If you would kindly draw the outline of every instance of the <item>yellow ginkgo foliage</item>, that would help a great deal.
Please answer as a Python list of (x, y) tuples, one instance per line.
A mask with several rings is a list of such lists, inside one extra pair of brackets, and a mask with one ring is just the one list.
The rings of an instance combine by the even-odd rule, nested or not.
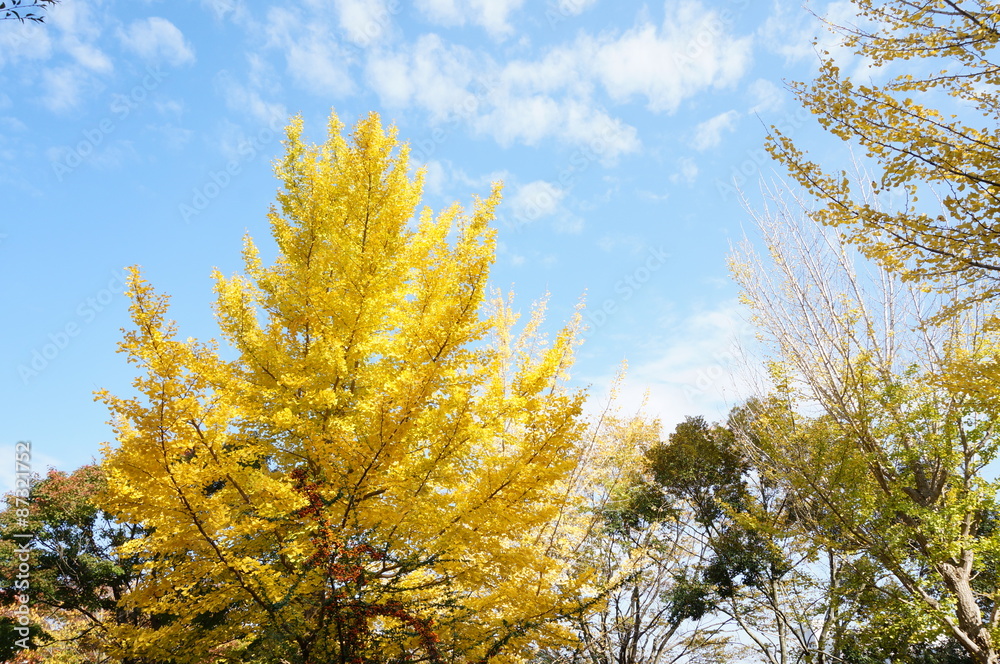
[(371, 113), (346, 138), (337, 115), (330, 116), (328, 141), (318, 146), (303, 142), (300, 117), (288, 126), (285, 156), (275, 166), (282, 188), (269, 217), (278, 252), (274, 264), (264, 265), (252, 240), (245, 240), (245, 276), (216, 276), (216, 315), (227, 350), (220, 354), (217, 344), (178, 339), (166, 303), (133, 269), (129, 288), (134, 329), (127, 331), (120, 348), (141, 370), (133, 397), (100, 394), (112, 411), (118, 445), (108, 447), (104, 463), (110, 481), (102, 506), (121, 519), (143, 525), (149, 534), (125, 546), (145, 562), (143, 579), (124, 601), (149, 616), (146, 628), (120, 628), (115, 635), (123, 655), (180, 662), (519, 662), (534, 648), (562, 638), (555, 619), (570, 609), (560, 597), (578, 597), (587, 575), (569, 575), (557, 518), (568, 506), (569, 482), (579, 462), (582, 394), (563, 387), (577, 339), (579, 315), (548, 344), (541, 338), (541, 306), (517, 335), (509, 298), (487, 297), (487, 279), (495, 253), (491, 220), (500, 198), (499, 185), (467, 215), (457, 204), (435, 216), (426, 208), (417, 213), (423, 172), (409, 176), (408, 148)]
[(871, 176), (857, 182), (840, 169), (828, 168), (813, 160), (802, 142), (775, 130), (769, 140), (768, 150), (821, 206), (814, 217), (839, 229), (868, 256), (908, 280), (941, 284), (947, 293), (954, 275), (986, 285), (989, 298), (1000, 294), (996, 285), (1000, 267), (1000, 200), (1000, 159), (1000, 64), (994, 51), (1000, 42), (1000, 3), (983, 0), (850, 0), (855, 16), (843, 25), (830, 25), (865, 66), (849, 76), (843, 56), (820, 51), (820, 71), (812, 83), (791, 83), (791, 90), (799, 102), (816, 116), (825, 130), (861, 149), (856, 153)]

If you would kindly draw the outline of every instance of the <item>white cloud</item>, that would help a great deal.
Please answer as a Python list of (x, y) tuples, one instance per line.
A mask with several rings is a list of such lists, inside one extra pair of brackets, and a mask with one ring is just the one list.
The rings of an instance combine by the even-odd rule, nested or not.
[(380, 99), (382, 104), (394, 108), (403, 108), (411, 103), (415, 86), (409, 74), (409, 59), (404, 53), (394, 53), (390, 54), (380, 54), (369, 59), (366, 66), (366, 78)]
[(437, 34), (422, 35), (412, 46), (370, 54), (366, 67), (366, 78), (384, 105), (390, 108), (416, 107), (429, 112), (432, 122), (466, 121), (476, 133), (490, 136), (504, 146), (516, 143), (532, 145), (551, 137), (568, 144), (589, 146), (601, 161), (611, 164), (621, 154), (638, 150), (639, 143), (635, 129), (596, 107), (590, 97), (592, 88), (582, 63), (571, 49), (554, 50), (536, 62), (518, 60), (503, 66), (462, 46), (447, 43)]
[[(385, 0), (336, 0), (336, 7), (341, 28), (345, 31), (348, 39), (359, 46), (368, 46), (382, 40), (389, 31), (392, 23), (392, 13), (389, 6)], [(398, 8), (401, 4), (397, 3), (392, 6)]]
[(435, 121), (445, 120), (456, 115), (463, 116), (475, 111), (481, 102), (470, 90), (474, 79), (477, 57), (464, 47), (447, 44), (436, 34), (422, 35), (412, 46), (393, 53), (380, 53), (369, 58), (367, 65), (368, 81), (385, 105), (392, 107), (404, 107), (412, 104), (429, 112)]
[[(18, 131), (18, 133), (27, 131), (28, 128), (26, 124), (16, 117), (6, 116), (0, 116), (0, 128), (3, 128), (7, 132), (13, 133)], [(2, 103), (0, 103), (0, 108), (2, 108)]]
[(254, 159), (262, 155), (270, 157), (284, 152), (279, 142), (285, 138), (284, 132), (280, 126), (274, 125), (264, 128), (249, 128), (226, 119), (222, 119), (216, 124), (217, 128), (214, 133), (219, 151), (225, 160), (241, 162)]
[(509, 22), (510, 15), (524, 4), (524, 0), (417, 0), (416, 5), (428, 20), (440, 25), (451, 26), (460, 26), (466, 23), (483, 27), (493, 38), (502, 38), (512, 34), (513, 28)]
[(670, 176), (670, 181), (674, 183), (679, 183), (692, 184), (696, 179), (699, 173), (699, 169), (696, 163), (690, 157), (683, 157), (677, 160), (677, 171)]
[(44, 70), (42, 74), (41, 81), (43, 92), (43, 103), (51, 110), (57, 112), (66, 111), (74, 107), (79, 103), (83, 90), (84, 78), (76, 67), (57, 67)]
[(516, 94), (549, 93), (565, 91), (578, 95), (590, 95), (593, 90), (592, 74), (586, 63), (591, 55), (577, 45), (553, 47), (538, 60), (514, 60), (505, 64), (499, 74), (496, 82)]
[[(507, 146), (515, 142), (522, 142), (529, 145), (537, 144), (542, 139), (560, 131), (561, 121), (564, 116), (568, 120), (568, 102), (561, 103), (552, 97), (544, 95), (512, 96), (506, 94), (497, 100), (494, 109), (476, 119), (475, 124), (480, 132), (490, 134), (502, 145)], [(590, 109), (581, 104), (577, 104), (576, 114)]]
[(70, 38), (88, 42), (95, 40), (100, 36), (101, 30), (100, 26), (91, 14), (97, 3), (85, 0), (64, 0), (50, 10), (46, 20), (46, 25), (50, 25), (59, 31), (64, 38)]
[(514, 96), (498, 94), (493, 109), (475, 119), (475, 127), (478, 132), (493, 136), (502, 146), (517, 142), (533, 145), (548, 137), (554, 137), (566, 143), (583, 146), (588, 150), (584, 158), (598, 160), (606, 164), (613, 164), (621, 155), (638, 150), (640, 143), (634, 128), (596, 108), (585, 100), (559, 99), (544, 95)]
[(444, 193), (444, 189), (448, 179), (448, 175), (444, 165), (438, 160), (430, 160), (425, 165), (424, 192), (434, 195), (440, 195)]
[(27, 22), (23, 24), (4, 25), (4, 30), (0, 30), (0, 67), (10, 63), (16, 63), (22, 59), (45, 60), (51, 56), (53, 48), (53, 41), (49, 31), (33, 22)]
[(64, 0), (48, 10), (44, 26), (31, 22), (21, 24), (14, 22), (0, 30), (0, 69), (24, 61), (34, 61), (39, 64), (23, 74), (33, 79), (42, 105), (55, 112), (64, 113), (77, 107), (90, 95), (107, 87), (101, 76), (114, 72), (113, 60), (100, 48), (103, 31), (102, 16), (98, 14), (102, 4), (78, 0)]
[(134, 21), (125, 29), (119, 31), (119, 37), (126, 49), (130, 50), (146, 60), (162, 60), (172, 65), (191, 64), (195, 61), (194, 50), (178, 28), (168, 20), (160, 17), (150, 17), (146, 19)]
[(753, 103), (748, 112), (752, 114), (777, 110), (783, 105), (784, 93), (779, 87), (769, 80), (763, 79), (757, 79), (750, 84), (749, 90)]
[(436, 23), (443, 25), (461, 25), (464, 21), (464, 13), (460, 5), (461, 0), (417, 0), (415, 3), (416, 7), (423, 13), (426, 18)]
[(848, 0), (836, 0), (829, 2), (822, 12), (824, 18), (820, 21), (813, 13), (800, 11), (798, 6), (779, 0), (775, 0), (771, 14), (758, 30), (759, 41), (767, 49), (782, 56), (788, 61), (797, 61), (815, 59), (818, 53), (829, 52), (845, 71), (852, 62), (864, 61), (854, 55), (852, 50), (841, 45), (842, 37), (829, 29), (828, 24), (850, 27), (859, 25), (859, 18), (856, 6)]
[(282, 125), (289, 115), (284, 106), (277, 102), (269, 102), (264, 100), (255, 88), (238, 83), (228, 72), (222, 71), (216, 78), (217, 87), (231, 110), (243, 112), (248, 114), (260, 123), (273, 127)]
[(154, 102), (154, 106), (160, 115), (167, 115), (179, 118), (184, 113), (184, 106), (183, 101), (171, 99), (160, 99)]
[(92, 16), (93, 7), (88, 3), (73, 1), (60, 4), (50, 12), (49, 18), (53, 28), (59, 32), (59, 45), (84, 69), (98, 73), (107, 73), (113, 70), (112, 61), (95, 45), (101, 36), (101, 26)]
[(302, 17), (299, 13), (282, 8), (276, 8), (267, 13), (267, 46), (277, 47), (284, 52), (288, 73), (303, 88), (320, 95), (339, 97), (352, 93), (355, 87), (349, 69), (354, 57), (336, 39), (336, 31), (319, 16)]
[[(537, 59), (512, 61), (500, 66), (490, 62), (478, 68), (494, 83), (472, 124), (479, 133), (490, 135), (502, 145), (517, 143), (532, 145), (551, 137), (569, 144), (586, 145), (595, 140), (603, 144), (602, 162), (613, 163), (621, 154), (639, 150), (639, 140), (635, 129), (607, 113), (593, 97), (600, 87), (615, 101), (624, 103), (639, 95), (651, 110), (672, 112), (685, 99), (705, 89), (730, 85), (738, 80), (749, 65), (750, 37), (734, 38), (720, 15), (694, 0), (685, 0), (676, 4), (668, 3), (663, 23), (660, 28), (645, 20), (621, 35), (581, 36), (570, 44), (553, 48)], [(400, 79), (394, 90), (401, 90), (407, 85), (417, 85), (409, 75), (404, 82), (396, 67), (395, 74)], [(456, 5), (439, 3), (439, 13)], [(393, 74), (383, 71), (382, 80), (391, 81)], [(402, 94), (384, 96), (402, 100)]]
[(490, 135), (502, 145), (517, 143), (534, 145), (547, 138), (553, 137), (567, 144), (591, 146), (602, 162), (613, 163), (621, 154), (636, 151), (639, 147), (636, 129), (611, 116), (597, 105), (593, 99), (594, 85), (591, 64), (593, 54), (586, 43), (578, 42), (572, 45), (553, 48), (537, 60), (514, 60), (501, 67), (493, 66), (486, 76), (491, 88), (482, 97), (482, 110), (474, 121), (474, 127), (479, 133)]
[(563, 16), (573, 16), (578, 15), (596, 4), (598, 0), (559, 0), (556, 4), (556, 10)]
[(707, 88), (733, 85), (744, 73), (750, 65), (751, 37), (732, 37), (723, 16), (713, 10), (706, 10), (699, 0), (682, 0), (676, 3), (668, 2), (664, 21), (660, 27), (644, 21), (618, 38), (584, 38), (582, 45), (593, 51), (591, 58), (597, 76), (611, 97), (618, 101), (625, 101), (634, 96), (644, 96), (651, 111), (674, 112), (682, 101)]
[(100, 84), (94, 74), (105, 74), (113, 71), (112, 60), (96, 45), (101, 36), (101, 26), (93, 17), (93, 4), (76, 0), (65, 0), (49, 10), (44, 27), (33, 23), (9, 26), (10, 30), (0, 30), (0, 66), (26, 59), (45, 61), (65, 54), (72, 60), (59, 62), (58, 66), (44, 69), (40, 75), (40, 86), (43, 94), (42, 103), (54, 111), (65, 111), (76, 106), (82, 99), (84, 91), (98, 88)]
[(508, 23), (508, 18), (511, 13), (523, 5), (524, 0), (468, 0), (472, 21), (482, 26), (492, 35), (496, 37), (507, 35), (514, 30)]
[(67, 50), (81, 66), (89, 70), (101, 73), (110, 73), (113, 69), (112, 60), (94, 45), (71, 40), (66, 45)]
[(733, 131), (740, 114), (734, 110), (730, 110), (715, 116), (697, 125), (692, 143), (693, 147), (700, 151), (715, 147), (720, 144), (724, 132)]
[(316, 34), (302, 41), (291, 44), (286, 54), (288, 67), (294, 78), (301, 86), (318, 94), (329, 94), (335, 96), (342, 96), (353, 92), (354, 85), (340, 49)]
[[(643, 18), (630, 31), (579, 36), (572, 42), (546, 49), (540, 56), (498, 63), (489, 56), (449, 42), (434, 34), (421, 35), (413, 45), (369, 53), (365, 70), (367, 80), (383, 105), (392, 108), (416, 107), (428, 112), (432, 121), (465, 120), (474, 132), (491, 137), (503, 146), (514, 144), (536, 145), (549, 139), (591, 150), (605, 164), (614, 163), (621, 155), (639, 150), (640, 143), (636, 129), (611, 114), (597, 96), (603, 92), (615, 103), (628, 103), (638, 97), (653, 112), (674, 112), (685, 99), (705, 90), (732, 85), (741, 78), (749, 65), (751, 37), (734, 37), (722, 14), (705, 8), (699, 0), (666, 2), (663, 23), (656, 25)], [(478, 0), (422, 0), (417, 6), (434, 21), (455, 26), (471, 21)], [(493, 16), (507, 16), (520, 2), (491, 3)], [(588, 2), (575, 2), (581, 11), (592, 3)]]
[(551, 183), (543, 180), (536, 180), (519, 187), (510, 200), (511, 209), (516, 220), (525, 223), (530, 223), (544, 217), (554, 214), (559, 208), (560, 202), (566, 195), (566, 191)]
[(810, 56), (814, 57), (816, 52), (813, 41), (818, 35), (819, 23), (794, 6), (774, 1), (772, 14), (761, 25), (758, 31), (759, 41), (764, 48), (784, 56), (788, 61), (800, 60)]
[(571, 212), (561, 204), (569, 191), (545, 180), (537, 180), (518, 186), (509, 198), (509, 206), (505, 206), (502, 213), (505, 223), (517, 229), (545, 218), (551, 218), (551, 226), (556, 233), (577, 234), (583, 230), (584, 220)]
[[(647, 334), (642, 341), (636, 343), (620, 395), (623, 408), (626, 412), (636, 410), (649, 394), (647, 411), (660, 418), (667, 432), (687, 416), (701, 415), (710, 421), (723, 419), (729, 410), (757, 391), (762, 381), (747, 350), (753, 347), (753, 330), (743, 319), (743, 308), (735, 302), (726, 302), (713, 309), (695, 313), (683, 318), (664, 322), (665, 333), (652, 341)], [(587, 378), (594, 384), (610, 384), (611, 376)], [(643, 360), (634, 360), (636, 354), (644, 356)]]
[(201, 5), (210, 11), (219, 19), (226, 17), (228, 15), (241, 12), (243, 8), (241, 0), (201, 0)]

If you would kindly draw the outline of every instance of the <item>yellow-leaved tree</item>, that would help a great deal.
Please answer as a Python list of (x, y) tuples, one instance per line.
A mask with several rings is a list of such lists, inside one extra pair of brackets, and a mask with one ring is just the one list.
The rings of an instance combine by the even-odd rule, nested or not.
[(224, 359), (216, 343), (179, 339), (167, 315), (167, 298), (154, 292), (133, 268), (129, 288), (134, 329), (127, 331), (120, 348), (140, 369), (136, 397), (100, 396), (111, 408), (118, 444), (107, 449), (104, 464), (109, 480), (102, 507), (125, 521), (140, 524), (150, 533), (126, 546), (146, 561), (142, 579), (124, 601), (148, 613), (147, 627), (119, 627), (116, 637), (122, 655), (149, 660), (316, 663), (520, 661), (535, 648), (563, 638), (556, 619), (571, 609), (562, 598), (576, 596), (587, 575), (569, 575), (557, 518), (568, 506), (571, 478), (579, 461), (582, 395), (563, 386), (579, 327), (579, 315), (546, 344), (539, 330), (542, 306), (517, 335), (509, 298), (487, 298), (487, 279), (494, 256), (494, 232), (489, 225), (501, 196), (498, 185), (467, 214), (456, 204), (435, 217), (426, 207), (417, 214), (423, 171), (410, 178), (407, 147), (372, 114), (358, 122), (349, 138), (334, 113), (325, 144), (304, 144), (301, 117), (289, 123), (285, 155), (275, 167), (282, 186), (269, 218), (279, 253), (272, 265), (264, 265), (252, 240), (245, 240), (245, 276), (215, 276), (217, 322), (236, 359)]
[[(851, 631), (833, 635), (830, 653), (815, 652), (818, 661), (883, 661), (885, 657), (853, 658), (839, 648), (851, 646), (877, 654), (884, 646), (870, 640), (872, 624), (889, 625), (903, 654), (912, 646), (953, 642), (971, 663), (1000, 663), (1000, 541), (998, 493), (1000, 484), (993, 469), (1000, 450), (1000, 408), (995, 385), (985, 381), (983, 367), (994, 367), (1000, 347), (997, 333), (981, 323), (997, 319), (997, 303), (986, 300), (972, 285), (955, 285), (951, 295), (928, 293), (884, 270), (864, 270), (836, 233), (825, 232), (800, 200), (790, 204), (780, 193), (766, 190), (772, 203), (754, 216), (768, 254), (763, 256), (746, 241), (732, 258), (731, 267), (765, 346), (773, 390), (747, 407), (746, 424), (737, 433), (766, 483), (781, 488), (791, 500), (794, 527), (818, 547), (840, 555), (839, 581), (831, 570), (833, 606), (857, 601), (867, 611), (856, 639), (836, 643)], [(969, 304), (935, 324), (936, 313), (963, 299)]]
[(983, 284), (982, 298), (1000, 295), (997, 279), (1000, 274), (1000, 150), (1000, 63), (993, 51), (1000, 42), (1000, 4), (983, 0), (850, 0), (858, 15), (853, 25), (830, 25), (850, 48), (873, 68), (853, 78), (846, 75), (830, 53), (821, 53), (821, 67), (815, 82), (790, 84), (793, 94), (833, 135), (862, 147), (875, 179), (856, 183), (843, 171), (826, 168), (812, 160), (801, 143), (775, 129), (767, 144), (771, 154), (787, 167), (790, 174), (823, 206), (813, 214), (820, 222), (837, 226), (869, 257), (910, 280), (940, 282), (947, 293), (954, 273)]

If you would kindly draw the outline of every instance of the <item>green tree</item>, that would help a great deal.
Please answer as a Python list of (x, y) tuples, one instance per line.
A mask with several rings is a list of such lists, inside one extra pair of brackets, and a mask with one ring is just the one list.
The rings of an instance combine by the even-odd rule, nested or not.
[(688, 569), (697, 566), (704, 552), (702, 542), (693, 536), (693, 511), (651, 488), (645, 454), (660, 442), (659, 422), (639, 416), (624, 418), (606, 412), (594, 428), (580, 490), (587, 497), (581, 523), (587, 532), (573, 556), (577, 569), (595, 571), (593, 585), (602, 590), (599, 602), (572, 617), (570, 624), (578, 640), (567, 648), (547, 652), (541, 661), (598, 664), (667, 664), (678, 661), (717, 661), (729, 651), (727, 635), (720, 633), (720, 620), (690, 604), (702, 601), (700, 597), (677, 592)]
[[(15, 561), (15, 548), (26, 546), (30, 559), (30, 579), (19, 579), (15, 565), (5, 564), (0, 569), (0, 602), (12, 606), (18, 594), (27, 593), (33, 613), (37, 652), (51, 661), (85, 661), (94, 653), (102, 651), (107, 658), (107, 632), (116, 623), (137, 623), (143, 618), (117, 604), (136, 580), (138, 560), (118, 555), (116, 548), (140, 535), (136, 525), (118, 523), (96, 506), (96, 497), (106, 486), (105, 476), (98, 465), (86, 465), (70, 473), (53, 470), (32, 485), (28, 500), (28, 516), (26, 522), (18, 516), (13, 496), (8, 496), (8, 507), (0, 513), (0, 560)], [(5, 639), (0, 645), (9, 655), (13, 653), (13, 641), (7, 642), (7, 637), (17, 640), (17, 633), (5, 632)], [(30, 543), (25, 546), (24, 534), (32, 535)]]
[(734, 273), (768, 348), (773, 394), (756, 418), (768, 431), (754, 440), (755, 464), (805, 505), (798, 517), (817, 542), (848, 554), (868, 556), (893, 577), (894, 608), (906, 630), (913, 629), (923, 641), (940, 634), (956, 639), (976, 663), (993, 664), (998, 660), (997, 587), (993, 565), (1000, 547), (1000, 538), (991, 526), (998, 485), (983, 472), (997, 454), (1000, 438), (995, 385), (985, 391), (976, 384), (997, 351), (997, 338), (981, 324), (996, 314), (989, 304), (968, 307), (933, 324), (936, 314), (956, 301), (981, 302), (983, 292), (956, 285), (950, 296), (933, 297), (883, 271), (858, 272), (848, 249), (835, 236), (810, 223), (809, 215), (778, 200), (756, 218), (770, 257), (762, 259), (747, 242), (733, 261)]
[(760, 430), (755, 421), (756, 405), (753, 401), (732, 411), (725, 425), (710, 425), (702, 417), (690, 417), (678, 425), (668, 439), (648, 450), (652, 491), (676, 503), (687, 504), (695, 515), (698, 535), (706, 549), (699, 560), (670, 592), (693, 618), (707, 613), (722, 616), (741, 630), (748, 650), (770, 664), (789, 664), (793, 662), (836, 662), (842, 653), (839, 638), (847, 618), (839, 600), (839, 586), (844, 564), (842, 557), (808, 537), (797, 525), (798, 502), (782, 485), (772, 482), (755, 464), (755, 457), (747, 453), (746, 438), (754, 439)]

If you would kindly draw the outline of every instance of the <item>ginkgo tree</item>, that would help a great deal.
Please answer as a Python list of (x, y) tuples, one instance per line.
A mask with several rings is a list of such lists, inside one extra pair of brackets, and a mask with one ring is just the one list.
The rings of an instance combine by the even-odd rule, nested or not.
[[(997, 334), (982, 323), (996, 318), (996, 304), (983, 301), (982, 292), (957, 283), (951, 295), (930, 293), (883, 270), (863, 271), (840, 237), (815, 225), (808, 211), (770, 191), (771, 203), (755, 217), (768, 253), (763, 257), (746, 241), (731, 261), (734, 274), (767, 350), (773, 392), (754, 407), (754, 436), (744, 436), (744, 445), (767, 480), (782, 486), (797, 501), (796, 520), (818, 544), (856, 559), (867, 556), (889, 577), (875, 589), (897, 622), (897, 632), (928, 642), (952, 638), (976, 664), (996, 664), (1000, 659), (1000, 585), (995, 572), (1000, 555), (1000, 534), (994, 525), (999, 484), (991, 467), (1000, 451), (996, 386), (989, 381), (998, 351)], [(936, 314), (962, 299), (973, 304), (942, 318)]]
[(126, 332), (120, 348), (140, 370), (131, 397), (100, 393), (112, 413), (117, 445), (108, 445), (103, 463), (108, 482), (102, 508), (148, 533), (125, 546), (144, 562), (140, 581), (124, 602), (151, 616), (149, 626), (121, 626), (114, 635), (118, 650), (133, 657), (178, 662), (240, 661), (297, 663), (519, 661), (535, 648), (563, 640), (557, 619), (574, 608), (563, 597), (586, 597), (587, 574), (577, 569), (571, 577), (556, 516), (570, 507), (570, 478), (579, 461), (582, 393), (565, 387), (580, 322), (578, 315), (546, 343), (540, 305), (519, 333), (509, 297), (490, 296), (487, 281), (496, 243), (490, 223), (500, 199), (499, 184), (467, 214), (457, 204), (436, 215), (419, 204), (423, 171), (411, 175), (407, 149), (374, 113), (359, 121), (349, 136), (333, 113), (324, 144), (305, 143), (301, 118), (292, 119), (276, 173), (282, 185), (269, 217), (278, 257), (265, 266), (252, 239), (244, 240), (245, 275), (215, 275), (215, 310), (223, 341), (182, 340), (168, 317), (168, 302), (132, 269), (128, 286), (134, 327)]
[(813, 160), (801, 141), (774, 129), (767, 148), (822, 206), (815, 213), (820, 221), (837, 226), (870, 257), (909, 279), (944, 282), (956, 272), (990, 286), (982, 297), (999, 294), (1000, 218), (1000, 65), (994, 51), (1000, 40), (1000, 4), (978, 0), (851, 0), (858, 16), (850, 24), (830, 26), (868, 67), (852, 78), (843, 71), (843, 60), (824, 50), (818, 75), (813, 82), (793, 82), (790, 89), (802, 105), (816, 115), (826, 131), (863, 149), (863, 168), (874, 176), (859, 181)]

